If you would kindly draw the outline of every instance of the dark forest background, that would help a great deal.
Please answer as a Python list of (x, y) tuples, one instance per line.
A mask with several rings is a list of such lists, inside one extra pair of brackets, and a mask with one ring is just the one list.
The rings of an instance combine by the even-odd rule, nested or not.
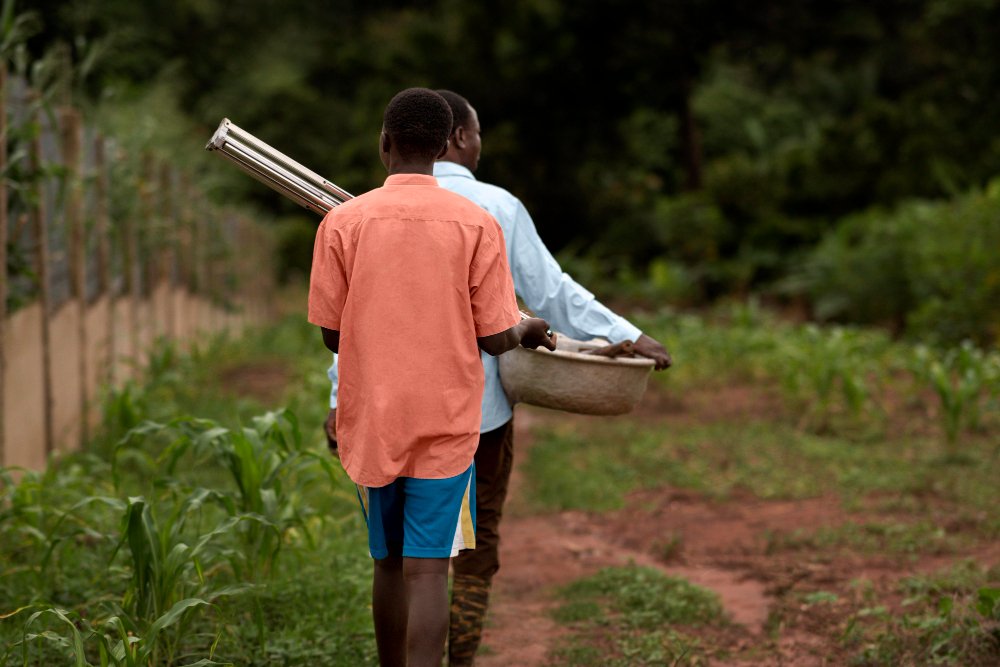
[(933, 340), (995, 344), (1000, 325), (1000, 1), (986, 0), (775, 1), (740, 3), (699, 0), (650, 2), (442, 0), (417, 4), (394, 1), (162, 0), (35, 0), (17, 5), (38, 22), (21, 61), (35, 63), (24, 74), (85, 105), (91, 117), (171, 158), (195, 166), (219, 201), (242, 202), (282, 218), (283, 274), (307, 272), (314, 219), (218, 159), (205, 158), (203, 145), (224, 116), (352, 192), (366, 192), (385, 178), (375, 147), (384, 105), (398, 89), (415, 85), (452, 88), (472, 101), (482, 121), (484, 149), (478, 177), (509, 189), (525, 202), (546, 242), (581, 281), (601, 296), (693, 307), (731, 296), (757, 295), (817, 319), (889, 325), (895, 332)]

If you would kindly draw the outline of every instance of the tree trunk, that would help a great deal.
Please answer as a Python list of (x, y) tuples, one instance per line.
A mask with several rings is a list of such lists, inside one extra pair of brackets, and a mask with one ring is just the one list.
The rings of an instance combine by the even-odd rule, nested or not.
[(692, 87), (691, 82), (684, 82), (682, 89), (678, 112), (679, 120), (679, 140), (685, 172), (685, 179), (683, 185), (684, 191), (697, 191), (703, 187), (703, 160), (701, 138), (699, 129), (691, 107)]

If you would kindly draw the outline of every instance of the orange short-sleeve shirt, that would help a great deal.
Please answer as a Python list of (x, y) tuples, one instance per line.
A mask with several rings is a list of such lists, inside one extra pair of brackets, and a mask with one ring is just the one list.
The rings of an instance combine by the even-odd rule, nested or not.
[(322, 221), (316, 237), (310, 283), (308, 317), (311, 323), (340, 332), (337, 430), (342, 464), (354, 483), (374, 487), (383, 486), (402, 476), (431, 479), (455, 476), (470, 466), (478, 443), (484, 375), (476, 339), (512, 328), (520, 320), (501, 227), (488, 213), (470, 201), (438, 186), (433, 176), (413, 174), (390, 175), (383, 186), (332, 209)]

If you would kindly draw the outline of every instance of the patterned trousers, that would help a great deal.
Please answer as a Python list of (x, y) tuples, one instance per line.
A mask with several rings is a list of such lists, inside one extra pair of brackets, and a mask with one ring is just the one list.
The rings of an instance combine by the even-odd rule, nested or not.
[(466, 667), (474, 664), (474, 657), (480, 643), (483, 625), (487, 610), (492, 577), (499, 569), (499, 526), (508, 489), (513, 460), (513, 419), (499, 428), (481, 435), (475, 458), (476, 470), (476, 549), (462, 552), (452, 562), (454, 574), (449, 633), (449, 667)]

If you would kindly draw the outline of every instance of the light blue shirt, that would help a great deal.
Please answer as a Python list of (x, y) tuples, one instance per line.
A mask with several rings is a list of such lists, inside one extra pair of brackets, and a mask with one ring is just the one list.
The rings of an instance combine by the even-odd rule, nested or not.
[[(502, 188), (477, 181), (470, 170), (456, 163), (441, 161), (434, 164), (434, 174), (440, 186), (466, 197), (488, 211), (500, 224), (505, 238), (507, 254), (516, 293), (534, 314), (546, 320), (553, 330), (581, 340), (599, 337), (616, 344), (625, 340), (636, 341), (642, 333), (639, 329), (598, 302), (594, 296), (562, 271), (558, 263), (542, 242), (530, 216), (520, 200)], [(501, 386), (497, 357), (481, 352), (485, 381), (480, 432), (487, 432), (500, 427), (512, 418), (512, 408)], [(327, 372), (332, 384), (330, 402), (331, 409), (337, 406), (337, 363), (334, 354), (334, 362)]]

